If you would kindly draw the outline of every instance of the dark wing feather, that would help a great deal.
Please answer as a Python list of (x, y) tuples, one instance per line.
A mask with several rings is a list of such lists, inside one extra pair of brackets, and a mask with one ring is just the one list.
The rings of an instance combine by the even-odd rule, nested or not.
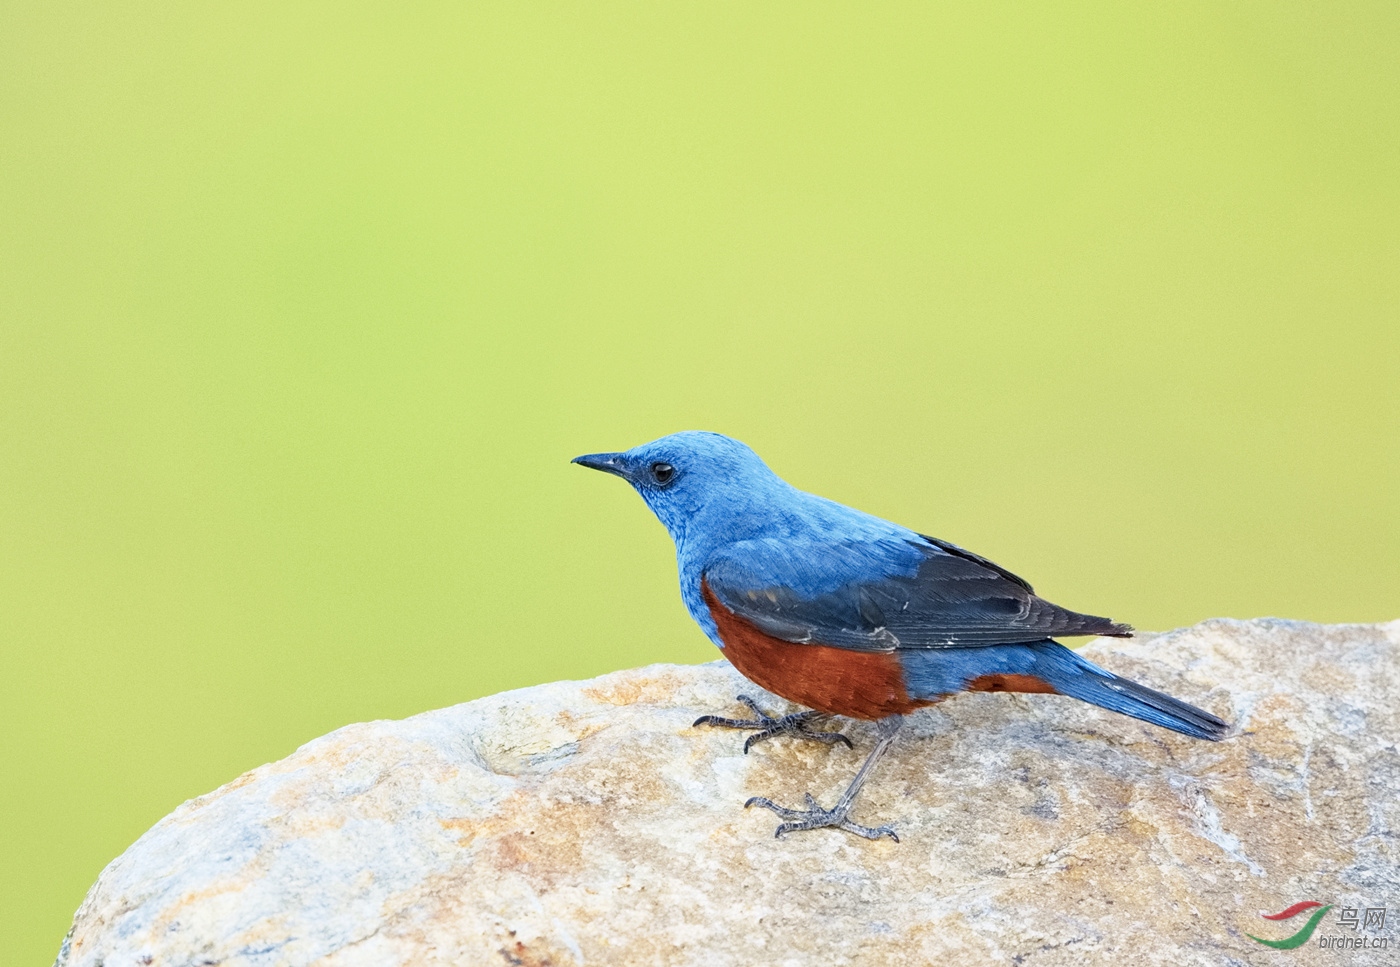
[[(705, 583), (723, 605), (770, 636), (798, 643), (817, 643), (856, 650), (889, 651), (904, 649), (962, 648), (1041, 641), (1047, 638), (1094, 635), (1131, 636), (1132, 628), (1105, 618), (1068, 611), (1035, 595), (1027, 582), (985, 559), (945, 542), (924, 538), (928, 543), (908, 541), (923, 556), (911, 573), (849, 582), (820, 594), (803, 594), (785, 584), (762, 580), (740, 563), (724, 559), (705, 571)], [(849, 544), (807, 545), (801, 553), (840, 555), (850, 550)], [(788, 568), (799, 568), (801, 563), (789, 560)]]
[(918, 535), (924, 540), (951, 554), (965, 558), (993, 571), (1012, 582), (1022, 587), (1025, 591), (1033, 593), (1034, 589), (1026, 580), (989, 560), (979, 555), (946, 541), (926, 535)]

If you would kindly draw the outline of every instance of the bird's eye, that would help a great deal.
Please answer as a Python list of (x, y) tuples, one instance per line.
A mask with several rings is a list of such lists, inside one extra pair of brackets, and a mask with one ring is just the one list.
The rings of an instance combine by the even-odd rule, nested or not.
[(653, 478), (659, 485), (664, 486), (671, 482), (675, 475), (675, 468), (670, 464), (663, 462), (655, 462), (650, 467), (650, 471)]

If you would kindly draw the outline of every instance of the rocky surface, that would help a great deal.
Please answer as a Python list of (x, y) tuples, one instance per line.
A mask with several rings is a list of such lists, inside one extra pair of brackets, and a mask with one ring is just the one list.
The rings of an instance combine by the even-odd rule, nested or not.
[[(1087, 653), (1109, 668), (1197, 703), (1237, 724), (1221, 744), (1197, 741), (1056, 696), (964, 695), (915, 715), (856, 806), (857, 822), (895, 822), (903, 842), (870, 842), (830, 829), (773, 839), (774, 815), (741, 806), (753, 794), (796, 805), (808, 789), (829, 805), (873, 741), (869, 724), (849, 728), (856, 750), (778, 739), (742, 756), (743, 733), (690, 727), (699, 714), (743, 712), (733, 699), (741, 690), (784, 709), (724, 664), (651, 667), (511, 692), (404, 720), (347, 726), (178, 808), (111, 864), (91, 890), (57, 959), (63, 967), (154, 965), (606, 965), (1071, 964), (1394, 963), (1400, 960), (1400, 622), (1376, 626), (1216, 620), (1165, 635), (1090, 643)], [(1334, 905), (1306, 946), (1283, 953), (1247, 937), (1287, 938), (1308, 919), (1260, 919), (1302, 899)], [(1338, 925), (1341, 906), (1389, 908), (1384, 928), (1356, 931)], [(1389, 938), (1389, 950), (1332, 951), (1318, 941), (1338, 935)]]

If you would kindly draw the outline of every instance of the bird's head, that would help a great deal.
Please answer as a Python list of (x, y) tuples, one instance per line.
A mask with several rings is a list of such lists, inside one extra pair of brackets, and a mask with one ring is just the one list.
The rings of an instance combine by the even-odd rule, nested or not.
[(672, 434), (622, 452), (587, 454), (574, 458), (574, 463), (622, 477), (634, 487), (678, 543), (696, 521), (730, 528), (752, 515), (764, 496), (776, 489), (790, 489), (748, 446), (734, 439), (713, 432), (687, 431)]

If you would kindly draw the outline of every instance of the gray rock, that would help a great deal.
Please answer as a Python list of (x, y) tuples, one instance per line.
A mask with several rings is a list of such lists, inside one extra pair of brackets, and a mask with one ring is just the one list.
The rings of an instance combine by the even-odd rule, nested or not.
[[(176, 809), (112, 863), (86, 897), (57, 961), (63, 967), (156, 965), (606, 965), (1083, 964), (1335, 963), (1340, 955), (1318, 945), (1331, 935), (1390, 937), (1388, 956), (1400, 956), (1400, 717), (1399, 622), (1376, 626), (1216, 620), (1160, 636), (1092, 642), (1087, 650), (1100, 664), (1212, 710), (1237, 724), (1221, 744), (1197, 741), (1056, 696), (962, 695), (917, 715), (875, 774), (854, 811), (857, 822), (896, 824), (903, 842), (868, 842), (831, 829), (773, 838), (774, 815), (741, 806), (753, 794), (796, 805), (808, 789), (829, 804), (845, 785), (872, 741), (869, 724), (849, 725), (856, 750), (776, 739), (742, 756), (743, 733), (690, 727), (699, 714), (741, 712), (733, 698), (742, 691), (785, 710), (725, 664), (652, 667), (514, 691), (407, 719), (347, 726)], [(1247, 937), (1286, 938), (1308, 918), (1273, 922), (1260, 918), (1302, 899), (1337, 904), (1305, 947), (1283, 955)], [(1355, 931), (1338, 925), (1340, 907), (1388, 907), (1385, 928)]]

